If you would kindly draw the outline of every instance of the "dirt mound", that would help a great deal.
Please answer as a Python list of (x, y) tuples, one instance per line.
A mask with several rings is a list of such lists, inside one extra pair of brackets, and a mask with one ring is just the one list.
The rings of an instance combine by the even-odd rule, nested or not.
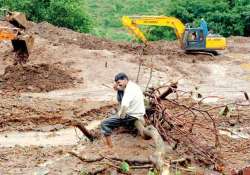
[[(79, 46), (84, 49), (97, 50), (105, 50), (119, 51), (123, 53), (137, 54), (141, 53), (143, 48), (143, 44), (138, 43), (124, 42), (116, 42), (106, 39), (97, 37), (83, 33), (79, 33), (69, 29), (55, 26), (46, 22), (41, 22), (43, 23), (34, 24), (32, 28), (29, 29), (29, 32), (37, 34), (41, 37), (46, 39), (53, 43), (58, 44), (75, 44)], [(158, 41), (156, 42), (149, 42), (149, 45), (143, 50), (143, 55), (167, 55), (186, 56), (180, 48), (178, 41)]]
[(124, 50), (123, 51), (136, 54), (141, 53), (144, 55), (167, 55), (176, 54), (180, 54), (182, 51), (179, 46), (177, 42), (178, 41), (166, 41), (160, 40), (162, 41), (156, 41), (148, 42), (148, 44), (147, 46), (143, 46), (143, 44), (135, 43), (128, 43), (123, 45), (119, 45), (120, 49)]
[(43, 38), (47, 39), (55, 43), (66, 44), (75, 44), (80, 46), (81, 48), (95, 50), (101, 50), (106, 49), (111, 50), (115, 50), (119, 48), (117, 44), (114, 42), (110, 41), (106, 39), (100, 38), (90, 35), (73, 31), (73, 30), (61, 27), (57, 27), (49, 23), (45, 22), (40, 22), (42, 23), (34, 24), (32, 28), (29, 29), (29, 32), (34, 33), (38, 35)]
[(234, 36), (227, 38), (228, 51), (229, 50), (231, 52), (237, 53), (246, 54), (250, 53), (250, 37)]
[(57, 89), (68, 88), (74, 86), (75, 83), (76, 85), (76, 78), (75, 78), (71, 76), (69, 71), (65, 70), (57, 64), (50, 65), (46, 64), (41, 64), (37, 65), (27, 65), (23, 67), (15, 66), (10, 66), (6, 67), (4, 74), (0, 76), (0, 81), (2, 81), (0, 84), (1, 89), (10, 91), (27, 92), (45, 92)]

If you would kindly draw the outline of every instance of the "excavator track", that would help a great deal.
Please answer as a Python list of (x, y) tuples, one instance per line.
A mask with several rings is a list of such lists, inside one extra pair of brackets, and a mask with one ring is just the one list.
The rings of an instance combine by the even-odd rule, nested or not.
[(212, 56), (217, 56), (220, 54), (215, 50), (202, 49), (200, 50), (185, 50), (185, 53), (190, 54), (201, 54), (208, 55), (214, 57)]

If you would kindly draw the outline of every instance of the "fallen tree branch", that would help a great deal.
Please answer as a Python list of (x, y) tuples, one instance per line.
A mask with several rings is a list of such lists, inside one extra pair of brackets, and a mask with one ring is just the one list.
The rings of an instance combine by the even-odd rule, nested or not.
[(147, 90), (149, 85), (152, 78), (153, 70), (153, 62), (152, 58), (153, 60), (152, 55), (150, 60), (151, 60), (150, 70), (150, 74), (149, 79), (146, 86), (145, 91)]
[[(219, 150), (215, 148), (220, 145), (219, 143), (218, 130), (216, 125), (214, 116), (209, 113), (207, 107), (201, 107), (202, 103), (196, 102), (190, 105), (185, 104), (180, 102), (181, 98), (170, 100), (165, 97), (170, 94), (174, 92), (179, 98), (178, 89), (172, 89), (170, 84), (168, 89), (162, 93), (160, 93), (160, 88), (152, 88), (143, 94), (148, 98), (150, 106), (145, 119), (146, 119), (147, 124), (152, 124), (158, 131), (164, 140), (171, 144), (180, 145), (184, 146), (189, 151), (187, 152), (193, 154), (197, 161), (204, 163), (204, 165), (219, 165), (223, 164), (221, 160)], [(194, 136), (194, 124), (196, 128), (205, 129), (214, 134), (212, 135), (200, 135), (199, 140)], [(202, 120), (206, 121), (206, 127), (201, 127), (198, 121)], [(210, 148), (205, 143), (211, 144), (213, 140), (215, 146)], [(166, 104), (171, 108), (176, 109), (172, 111), (168, 111)], [(178, 112), (177, 114), (173, 114), (179, 110), (183, 110), (183, 112)], [(212, 141), (211, 136), (215, 136)], [(177, 150), (177, 147), (174, 148)]]
[(74, 119), (64, 118), (60, 119), (66, 123), (68, 123), (68, 125), (76, 127), (79, 129), (80, 129), (81, 132), (92, 142), (96, 137), (88, 131), (82, 123), (81, 121)]
[(155, 167), (152, 165), (142, 165), (140, 166), (130, 166), (131, 169), (147, 169)]
[(70, 154), (76, 157), (82, 161), (85, 162), (89, 163), (94, 162), (101, 161), (105, 159), (110, 160), (122, 162), (124, 162), (124, 161), (131, 165), (139, 166), (142, 165), (152, 164), (152, 162), (148, 160), (140, 160), (128, 159), (124, 159), (116, 157), (107, 157), (103, 155), (100, 154), (100, 156), (95, 158), (86, 158), (81, 156), (76, 153), (71, 151), (72, 152), (67, 152)]
[(169, 94), (174, 93), (176, 92), (177, 86), (177, 82), (170, 84), (169, 88), (160, 95), (159, 98), (162, 100), (164, 100)]
[(117, 161), (121, 162), (125, 162), (124, 161), (131, 165), (139, 165), (137, 166), (142, 165), (151, 164), (152, 162), (148, 160), (137, 160), (127, 159), (123, 159), (115, 157), (107, 157), (103, 156), (105, 159)]
[(76, 120), (75, 120), (71, 122), (72, 126), (74, 126), (80, 129), (83, 134), (91, 141), (93, 141), (95, 138), (85, 127), (82, 123)]
[(104, 157), (100, 157), (89, 159), (91, 158), (85, 158), (81, 156), (80, 156), (76, 153), (71, 151), (69, 152), (68, 153), (76, 157), (82, 161), (83, 162), (91, 163), (94, 162), (100, 161), (104, 159)]
[(172, 160), (171, 159), (170, 164), (176, 164), (179, 163), (177, 164), (184, 163), (189, 160), (186, 158), (179, 158), (181, 159)]

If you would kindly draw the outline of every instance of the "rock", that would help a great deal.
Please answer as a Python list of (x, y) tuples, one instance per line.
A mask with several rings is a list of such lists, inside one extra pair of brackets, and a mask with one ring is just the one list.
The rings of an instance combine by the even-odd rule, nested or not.
[(49, 174), (49, 170), (46, 168), (41, 168), (35, 172), (34, 171), (34, 175), (45, 175)]

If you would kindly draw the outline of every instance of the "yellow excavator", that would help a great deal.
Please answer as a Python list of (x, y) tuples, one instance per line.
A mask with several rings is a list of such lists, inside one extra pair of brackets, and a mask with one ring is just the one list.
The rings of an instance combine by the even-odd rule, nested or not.
[(29, 56), (30, 50), (33, 45), (34, 41), (34, 39), (32, 35), (25, 34), (25, 29), (27, 28), (28, 24), (28, 23), (24, 14), (23, 13), (15, 12), (7, 12), (6, 16), (3, 21), (7, 21), (17, 27), (10, 27), (0, 26), (0, 41), (11, 41), (15, 55), (14, 65), (15, 64), (23, 64), (27, 62)]
[(218, 34), (209, 34), (207, 24), (205, 20), (201, 19), (199, 27), (193, 27), (189, 24), (184, 25), (180, 20), (174, 17), (160, 16), (122, 16), (122, 24), (126, 27), (138, 38), (146, 45), (148, 41), (143, 33), (139, 28), (138, 25), (157, 26), (165, 26), (173, 28), (175, 32), (176, 36), (180, 43), (180, 47), (187, 52), (196, 53), (202, 52), (211, 53), (215, 55), (218, 54), (216, 50), (224, 50), (226, 47), (226, 39)]

